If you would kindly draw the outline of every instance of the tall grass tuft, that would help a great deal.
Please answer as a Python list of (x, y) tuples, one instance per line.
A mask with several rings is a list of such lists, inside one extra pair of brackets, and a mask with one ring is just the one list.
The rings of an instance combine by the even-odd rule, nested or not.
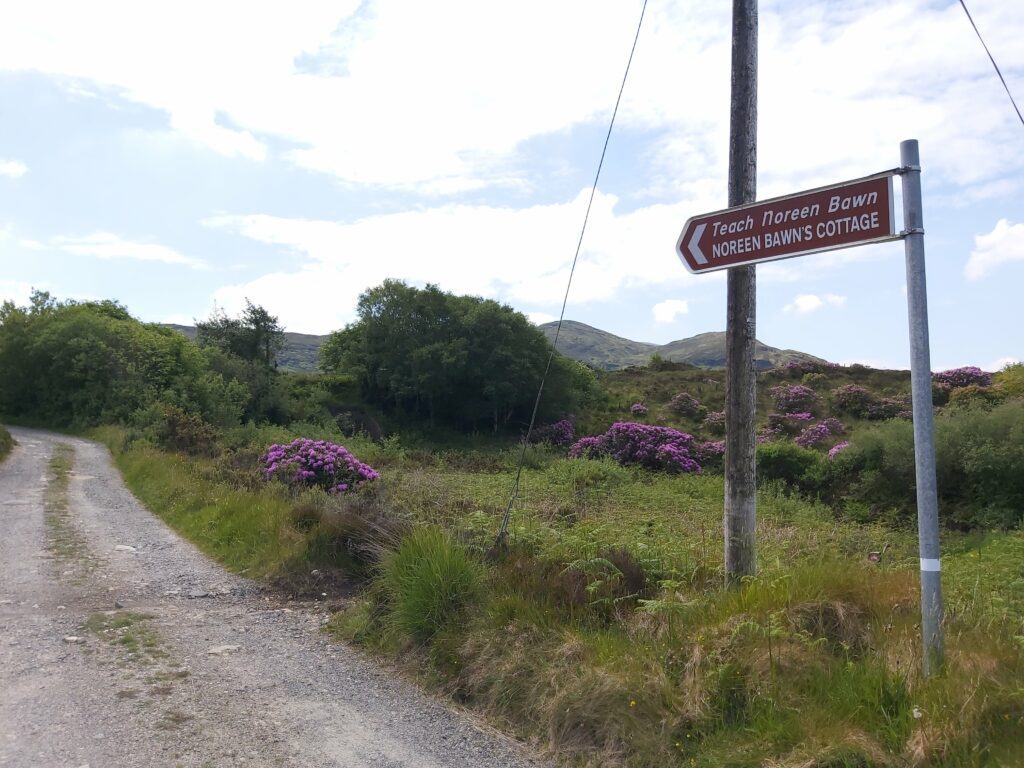
[(15, 443), (15, 442), (9, 432), (0, 425), (0, 462), (10, 453)]
[(414, 530), (402, 540), (397, 549), (385, 557), (382, 564), (380, 584), (389, 610), (392, 627), (402, 634), (418, 642), (427, 642), (479, 602), (483, 595), (483, 567), (440, 528), (426, 527)]

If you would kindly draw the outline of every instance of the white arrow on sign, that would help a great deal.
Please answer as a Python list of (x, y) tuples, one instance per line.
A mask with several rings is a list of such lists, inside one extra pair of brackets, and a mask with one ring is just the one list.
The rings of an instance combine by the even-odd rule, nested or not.
[(708, 263), (699, 246), (699, 242), (708, 224), (702, 223), (695, 227), (695, 231), (688, 244), (687, 247), (697, 263), (703, 265)]

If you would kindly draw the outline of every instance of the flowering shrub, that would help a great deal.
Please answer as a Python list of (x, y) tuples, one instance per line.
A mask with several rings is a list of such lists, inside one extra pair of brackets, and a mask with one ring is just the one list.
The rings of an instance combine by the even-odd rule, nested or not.
[(322, 440), (314, 441), (308, 438), (298, 438), (285, 445), (272, 444), (262, 459), (266, 479), (276, 478), (290, 484), (320, 487), (331, 493), (344, 493), (354, 490), (364, 483), (379, 479), (379, 473), (370, 466), (359, 461), (343, 446)]
[(882, 398), (868, 408), (864, 418), (871, 420), (885, 420), (895, 418), (911, 418), (906, 398)]
[(778, 410), (784, 412), (797, 412), (805, 409), (809, 409), (818, 398), (815, 392), (808, 387), (801, 385), (780, 385), (770, 389), (769, 393)]
[(692, 455), (695, 448), (695, 441), (692, 435), (667, 427), (641, 424), (630, 422), (616, 422), (603, 435), (582, 438), (569, 449), (569, 456), (575, 458), (589, 458), (608, 456), (624, 466), (629, 465), (679, 472), (699, 472), (701, 467)]
[(647, 406), (642, 403), (638, 402), (634, 403), (630, 406), (630, 412), (635, 416), (642, 416), (647, 414), (648, 410)]
[(933, 381), (948, 385), (953, 388), (964, 387), (973, 384), (984, 386), (989, 386), (992, 382), (992, 375), (974, 366), (967, 366), (939, 372), (933, 375)]
[(757, 432), (756, 439), (756, 443), (759, 445), (772, 442), (780, 439), (783, 435), (782, 429), (777, 427), (768, 427), (766, 426)]
[(570, 447), (568, 454), (569, 458), (598, 458), (606, 454), (603, 436), (587, 436), (580, 439)]
[(709, 441), (701, 443), (694, 443), (693, 454), (703, 469), (720, 469), (723, 462), (725, 450), (725, 441)]
[(847, 449), (850, 445), (850, 441), (842, 441), (831, 448), (828, 453), (828, 459), (831, 460), (835, 458), (835, 456)]
[(553, 423), (539, 426), (532, 433), (530, 442), (539, 443), (546, 443), (553, 446), (566, 447), (572, 445), (576, 439), (575, 427), (570, 419), (563, 419)]
[(840, 434), (844, 431), (844, 426), (836, 418), (827, 418), (818, 423), (805, 428), (793, 441), (802, 448), (810, 448), (816, 446), (825, 441), (833, 435)]
[(698, 400), (687, 392), (680, 392), (673, 397), (669, 404), (669, 410), (679, 415), (690, 417), (697, 417), (703, 414), (705, 410)]
[(702, 425), (707, 431), (713, 434), (719, 435), (724, 433), (725, 425), (725, 416), (723, 411), (710, 411), (704, 418)]
[(831, 392), (834, 407), (857, 418), (864, 418), (869, 408), (877, 402), (876, 396), (864, 387), (853, 384), (848, 384), (835, 389)]
[(840, 367), (838, 364), (825, 361), (821, 362), (807, 361), (790, 361), (776, 368), (772, 371), (777, 378), (800, 378), (809, 374), (818, 374), (825, 370), (834, 370)]
[(836, 435), (842, 434), (845, 430), (845, 426), (837, 418), (830, 417), (823, 419), (821, 423), (825, 425), (829, 430), (831, 434)]
[(795, 434), (801, 427), (801, 422), (811, 421), (814, 417), (810, 412), (783, 413), (770, 413), (767, 418), (768, 429), (781, 433)]
[(834, 389), (831, 394), (834, 406), (839, 410), (854, 417), (869, 420), (883, 420), (905, 417), (908, 408), (907, 397), (888, 397), (880, 398), (870, 391), (860, 386), (852, 384)]

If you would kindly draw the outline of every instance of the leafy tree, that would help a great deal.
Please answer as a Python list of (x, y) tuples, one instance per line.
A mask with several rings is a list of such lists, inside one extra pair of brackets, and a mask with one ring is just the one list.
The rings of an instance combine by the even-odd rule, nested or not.
[(230, 317), (222, 310), (215, 310), (207, 320), (196, 322), (197, 341), (204, 350), (211, 367), (229, 380), (244, 386), (249, 394), (244, 409), (243, 417), (250, 420), (283, 423), (289, 420), (287, 398), (276, 367), (276, 358), (284, 344), (284, 331), (277, 318), (259, 305), (254, 305), (247, 299), (245, 308), (239, 317)]
[(218, 424), (238, 422), (242, 392), (211, 369), (198, 348), (182, 335), (161, 326), (142, 323), (131, 316), (125, 307), (113, 301), (87, 302), (58, 302), (45, 292), (34, 292), (28, 307), (19, 308), (9, 301), (0, 308), (0, 409), (9, 414), (36, 418), (58, 425), (87, 425), (128, 420), (135, 412), (159, 400), (199, 414), (206, 420)]
[(221, 310), (215, 310), (208, 320), (196, 322), (197, 336), (200, 345), (216, 347), (245, 361), (261, 363), (269, 368), (275, 365), (276, 357), (284, 345), (284, 331), (277, 318), (259, 305), (254, 305), (246, 298), (246, 307), (239, 318), (230, 318)]
[[(433, 284), (420, 289), (392, 279), (363, 293), (357, 306), (358, 321), (332, 335), (322, 347), (320, 361), (325, 370), (350, 373), (359, 380), (364, 398), (398, 415), (474, 429), (485, 424), (493, 430), (528, 420), (534, 398), (551, 351), (549, 341), (523, 315), (494, 301), (443, 292)], [(542, 417), (561, 416), (576, 403), (579, 393), (591, 390), (594, 382), (577, 364), (555, 355), (549, 375)]]

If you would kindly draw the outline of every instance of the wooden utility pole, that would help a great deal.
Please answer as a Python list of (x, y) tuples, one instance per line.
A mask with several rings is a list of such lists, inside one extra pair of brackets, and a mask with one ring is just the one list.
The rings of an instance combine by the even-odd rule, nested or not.
[[(732, 585), (744, 576), (756, 574), (755, 415), (756, 406), (755, 349), (756, 319), (756, 268), (751, 265), (728, 269), (726, 348), (726, 405), (725, 501), (724, 520), (726, 581)], [(758, 20), (757, 0), (733, 0), (731, 92), (728, 204), (732, 207), (756, 201), (757, 38)]]

